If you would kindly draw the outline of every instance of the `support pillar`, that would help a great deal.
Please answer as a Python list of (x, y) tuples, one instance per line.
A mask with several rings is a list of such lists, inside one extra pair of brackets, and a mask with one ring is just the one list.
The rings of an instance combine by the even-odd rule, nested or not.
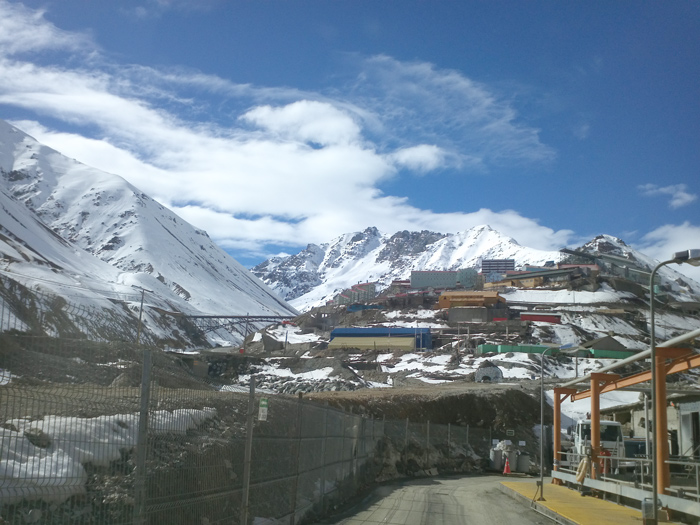
[[(558, 472), (561, 459), (561, 403), (571, 394), (576, 392), (576, 390), (564, 388), (554, 388), (554, 395), (553, 418), (553, 447), (554, 451), (553, 470)], [(562, 480), (552, 477), (552, 483), (558, 485), (562, 484)]]
[(591, 440), (591, 461), (592, 465), (591, 472), (591, 478), (596, 479), (599, 470), (601, 466), (598, 462), (598, 458), (602, 451), (600, 443), (600, 397), (601, 389), (608, 384), (618, 382), (620, 378), (619, 374), (601, 373), (592, 373), (591, 376)]
[(604, 374), (593, 373), (591, 376), (591, 415), (590, 419), (591, 423), (591, 478), (596, 480), (598, 472), (598, 456), (600, 452), (600, 376)]
[(665, 352), (663, 348), (656, 348), (656, 378), (654, 395), (655, 397), (655, 411), (653, 423), (653, 428), (654, 444), (656, 454), (654, 459), (656, 464), (657, 478), (657, 494), (664, 494), (667, 488), (670, 487), (670, 468), (667, 462), (669, 456), (668, 435), (667, 412), (667, 392), (666, 388), (667, 372), (665, 363), (666, 359), (673, 356)]

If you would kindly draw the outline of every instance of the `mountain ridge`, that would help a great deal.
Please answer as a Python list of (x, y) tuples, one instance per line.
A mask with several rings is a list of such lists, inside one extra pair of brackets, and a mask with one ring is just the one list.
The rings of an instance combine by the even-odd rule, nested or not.
[[(19, 224), (42, 224), (67, 250), (61, 251), (42, 238), (42, 250), (58, 253), (67, 272), (80, 273), (81, 265), (71, 264), (70, 259), (80, 258), (83, 265), (93, 256), (108, 266), (88, 264), (116, 289), (133, 284), (151, 289), (165, 301), (164, 306), (192, 315), (294, 315), (296, 311), (212, 241), (205, 232), (194, 227), (120, 177), (86, 166), (43, 145), (10, 124), (0, 120), (0, 189), (4, 188), (2, 201), (5, 211), (20, 217), (12, 228), (3, 228), (6, 238), (16, 237), (14, 248), (7, 243), (0, 246), (3, 253), (15, 251), (6, 261), (5, 270), (11, 270), (24, 258), (18, 249), (22, 235), (30, 234)], [(27, 257), (38, 260), (36, 253)]]
[(523, 247), (514, 240), (501, 234), (486, 224), (455, 234), (446, 234), (424, 230), (420, 232), (401, 231), (390, 235), (381, 232), (375, 227), (369, 227), (362, 231), (345, 234), (321, 245), (309, 244), (306, 249), (292, 256), (272, 258), (254, 267), (252, 271), (286, 300), (301, 310), (322, 304), (339, 292), (357, 282), (376, 281), (380, 288), (386, 288), (393, 280), (408, 279), (412, 270), (453, 270), (477, 265), (481, 258), (514, 258), (517, 264), (540, 264), (561, 258), (560, 252), (545, 251)]
[[(517, 268), (527, 265), (540, 266), (563, 261), (568, 255), (559, 251), (539, 250), (522, 246), (515, 240), (500, 233), (486, 224), (453, 234), (426, 231), (416, 232), (401, 231), (391, 235), (379, 232), (374, 226), (361, 231), (344, 234), (320, 245), (311, 244), (297, 254), (269, 259), (253, 268), (252, 272), (298, 309), (304, 311), (324, 304), (342, 291), (357, 283), (371, 281), (376, 283), (379, 291), (386, 289), (393, 280), (408, 280), (412, 270), (455, 270), (463, 268), (480, 268), (482, 259), (513, 259)], [(656, 263), (653, 259), (630, 247), (620, 239), (603, 233), (577, 249), (582, 254), (604, 253), (628, 260), (629, 264), (651, 269)], [(700, 299), (700, 285), (667, 267), (659, 273), (668, 281), (674, 283), (680, 296), (686, 292)]]

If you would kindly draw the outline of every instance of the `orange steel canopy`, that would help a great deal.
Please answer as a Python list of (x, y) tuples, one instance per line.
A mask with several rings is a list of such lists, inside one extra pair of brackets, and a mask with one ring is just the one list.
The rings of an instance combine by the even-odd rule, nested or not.
[[(688, 348), (679, 348), (674, 345), (700, 337), (700, 329), (688, 333), (658, 345), (656, 349), (656, 381), (654, 395), (656, 399), (653, 430), (654, 440), (657, 444), (655, 461), (658, 474), (658, 493), (663, 495), (670, 484), (670, 474), (668, 462), (669, 454), (667, 436), (667, 404), (666, 379), (667, 375), (683, 372), (700, 366), (700, 355)], [(599, 398), (602, 393), (610, 392), (651, 380), (651, 370), (624, 377), (608, 372), (625, 364), (650, 357), (652, 350), (647, 350), (590, 375), (590, 389), (578, 391), (571, 387), (587, 379), (574, 380), (554, 389), (554, 456), (554, 470), (558, 470), (560, 458), (561, 440), (560, 434), (561, 422), (561, 404), (568, 396), (573, 401), (591, 397), (591, 445), (593, 460), (591, 465), (597, 465), (596, 457), (601, 453), (600, 444), (600, 409)], [(591, 469), (591, 478), (596, 478), (596, 468)], [(559, 479), (554, 478), (553, 483), (561, 483)]]

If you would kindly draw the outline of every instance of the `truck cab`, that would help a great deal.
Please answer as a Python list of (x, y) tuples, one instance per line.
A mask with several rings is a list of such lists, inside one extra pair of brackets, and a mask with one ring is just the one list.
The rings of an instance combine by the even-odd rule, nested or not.
[[(600, 446), (603, 452), (616, 457), (625, 457), (624, 439), (623, 439), (621, 423), (614, 421), (600, 421)], [(574, 444), (575, 452), (580, 455), (586, 455), (590, 453), (591, 441), (591, 420), (579, 420), (577, 423), (574, 438)]]
[[(578, 420), (573, 435), (569, 439), (562, 442), (565, 454), (562, 458), (564, 465), (576, 465), (582, 457), (587, 456), (591, 454), (591, 420)], [(601, 455), (610, 456), (617, 458), (622, 458), (626, 457), (625, 444), (622, 433), (622, 427), (620, 422), (614, 421), (600, 421), (600, 451)], [(616, 459), (613, 463), (615, 468), (619, 467)]]
[[(600, 445), (602, 449), (609, 452), (614, 456), (624, 456), (624, 443), (621, 424), (615, 421), (600, 421)], [(574, 437), (574, 443), (576, 452), (582, 455), (590, 453), (591, 435), (591, 420), (578, 420)]]

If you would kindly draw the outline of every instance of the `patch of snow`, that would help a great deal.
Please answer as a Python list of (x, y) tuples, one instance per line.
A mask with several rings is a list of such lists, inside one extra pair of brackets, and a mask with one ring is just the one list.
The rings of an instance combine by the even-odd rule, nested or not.
[(608, 284), (603, 284), (599, 290), (595, 292), (563, 290), (512, 289), (501, 294), (508, 302), (525, 302), (559, 304), (579, 304), (614, 303), (621, 302), (625, 299), (631, 299), (636, 298), (634, 294), (626, 292), (620, 292), (613, 290)]
[(10, 371), (0, 369), (0, 385), (6, 385), (10, 383), (13, 377)]
[(310, 343), (320, 341), (321, 337), (313, 333), (303, 334), (300, 331), (298, 327), (290, 325), (277, 325), (277, 327), (265, 329), (268, 336), (277, 341), (282, 342), (286, 341), (291, 344)]
[[(16, 419), (7, 422), (16, 429), (0, 427), (0, 498), (4, 504), (16, 503), (24, 499), (42, 499), (48, 502), (61, 502), (74, 495), (85, 494), (87, 475), (83, 465), (88, 463), (104, 467), (121, 458), (121, 452), (133, 449), (137, 443), (139, 420), (138, 414), (123, 414), (91, 418), (45, 416), (42, 420)], [(149, 431), (157, 433), (183, 433), (216, 416), (216, 410), (211, 408), (154, 412), (149, 417)], [(44, 448), (32, 444), (27, 437), (26, 433), (42, 436), (48, 446)]]

